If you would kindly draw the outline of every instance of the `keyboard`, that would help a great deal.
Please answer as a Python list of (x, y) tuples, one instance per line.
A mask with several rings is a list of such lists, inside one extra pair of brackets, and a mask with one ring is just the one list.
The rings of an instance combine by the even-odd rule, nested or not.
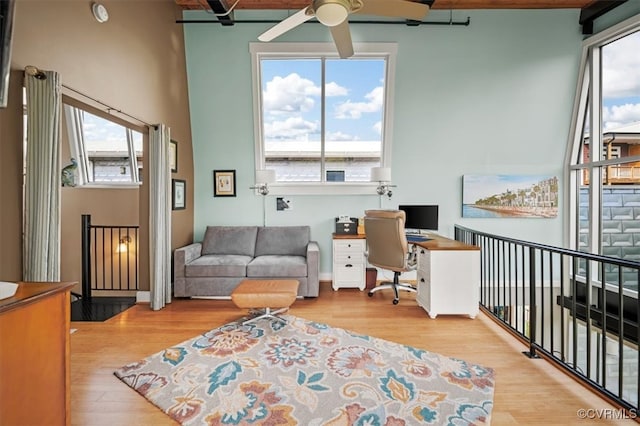
[(408, 242), (423, 242), (431, 240), (431, 239), (424, 235), (416, 234), (406, 234), (406, 238)]

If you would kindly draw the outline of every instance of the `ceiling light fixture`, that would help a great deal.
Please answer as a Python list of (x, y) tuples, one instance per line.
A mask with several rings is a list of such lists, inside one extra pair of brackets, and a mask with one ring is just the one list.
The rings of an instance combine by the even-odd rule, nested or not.
[(317, 3), (321, 3), (315, 7), (315, 15), (318, 21), (329, 27), (333, 27), (338, 25), (345, 21), (349, 13), (349, 0), (325, 0)]
[(99, 23), (103, 23), (109, 20), (109, 16), (108, 12), (105, 6), (99, 3), (93, 3), (91, 7), (92, 7), (92, 13), (94, 17)]

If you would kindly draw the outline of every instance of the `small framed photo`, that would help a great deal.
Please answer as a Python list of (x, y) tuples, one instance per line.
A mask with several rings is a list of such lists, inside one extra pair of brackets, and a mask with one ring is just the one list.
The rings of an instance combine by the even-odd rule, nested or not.
[(223, 197), (227, 196), (234, 197), (236, 196), (235, 170), (213, 170), (214, 190), (214, 197)]
[(170, 169), (172, 173), (177, 173), (178, 169), (177, 168), (178, 155), (177, 150), (177, 141), (173, 140), (171, 140), (169, 146), (169, 159)]
[(186, 181), (179, 179), (172, 179), (172, 210), (181, 210), (186, 208)]

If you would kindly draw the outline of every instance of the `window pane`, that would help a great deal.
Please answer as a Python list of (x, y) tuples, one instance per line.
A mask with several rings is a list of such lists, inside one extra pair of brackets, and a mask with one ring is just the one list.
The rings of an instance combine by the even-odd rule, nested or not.
[[(583, 129), (582, 134), (581, 144), (578, 161), (579, 164), (588, 163), (591, 161), (589, 148), (590, 144), (590, 133), (589, 129), (590, 117), (589, 110), (590, 112), (590, 99), (588, 99), (586, 103), (586, 110)], [(587, 179), (584, 176), (583, 179)]]
[(386, 65), (385, 58), (354, 59), (296, 58), (260, 59), (262, 125), (264, 162), (267, 169), (275, 169), (277, 182), (369, 182), (371, 168), (381, 165), (383, 141)]
[(262, 59), (261, 63), (262, 111), (262, 125), (265, 161), (267, 168), (276, 170), (276, 181), (321, 181), (321, 61), (317, 59), (302, 59), (266, 60)]
[[(131, 148), (127, 138), (128, 129), (120, 124), (116, 123), (83, 110), (77, 109), (81, 113), (82, 119), (82, 135), (72, 135), (75, 126), (71, 125), (68, 130), (70, 134), (70, 143), (77, 143), (77, 146), (72, 148), (72, 152), (83, 150), (86, 158), (88, 171), (87, 176), (89, 182), (103, 183), (118, 182), (133, 182), (140, 181), (132, 171), (132, 167), (140, 166), (133, 163), (131, 155), (135, 155), (141, 162), (143, 153), (143, 135), (137, 131), (131, 131), (132, 141)], [(70, 113), (77, 110), (73, 108), (64, 113)], [(81, 161), (77, 167), (84, 167)]]
[[(636, 32), (612, 42), (602, 47), (602, 100), (603, 134), (602, 147), (603, 159), (614, 159), (640, 155), (640, 86), (637, 67), (640, 66), (640, 58), (637, 53), (640, 49), (640, 32)], [(614, 184), (640, 183), (640, 162), (632, 162), (608, 168), (605, 183)]]
[(325, 126), (327, 170), (343, 170), (345, 174), (345, 181), (370, 181), (370, 168), (379, 166), (381, 157), (384, 104), (385, 61), (381, 59), (355, 59), (351, 60), (326, 60), (326, 81)]

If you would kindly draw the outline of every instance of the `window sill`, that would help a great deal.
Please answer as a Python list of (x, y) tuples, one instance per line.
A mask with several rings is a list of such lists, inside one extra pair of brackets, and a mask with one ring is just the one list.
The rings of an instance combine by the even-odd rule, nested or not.
[(269, 195), (374, 195), (378, 195), (376, 191), (378, 184), (369, 182), (355, 183), (324, 183), (310, 182), (308, 183), (283, 183), (269, 184)]
[(126, 182), (122, 183), (91, 183), (82, 185), (78, 185), (74, 187), (66, 187), (64, 188), (81, 189), (139, 189), (142, 184), (140, 183), (133, 183)]

